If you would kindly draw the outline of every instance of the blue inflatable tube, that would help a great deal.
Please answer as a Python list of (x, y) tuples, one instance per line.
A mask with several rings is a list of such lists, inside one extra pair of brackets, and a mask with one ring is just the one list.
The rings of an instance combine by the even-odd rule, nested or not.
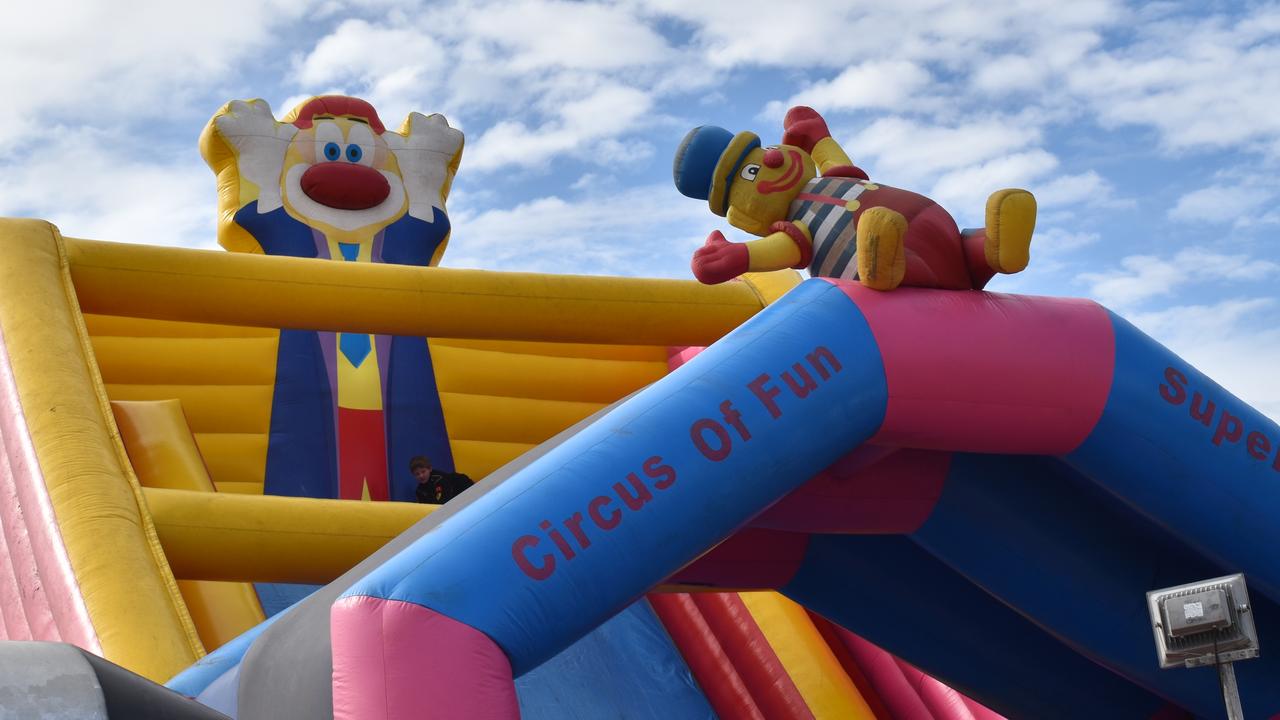
[(1280, 603), (1280, 479), (1280, 427), (1121, 318), (1111, 315), (1115, 336), (1115, 368), (1111, 390), (1102, 415), (1089, 437), (1065, 459), (1070, 465), (1211, 558), (1224, 570), (1246, 572), (1250, 587)]
[[(1214, 671), (1159, 670), (1146, 603), (1146, 591), (1221, 575), (1224, 571), (1052, 458), (956, 455), (944, 491), (930, 518), (911, 538), (954, 571), (1103, 666), (1203, 717), (1221, 712), (1222, 696)], [(1267, 655), (1240, 665), (1237, 669), (1248, 715), (1270, 716), (1280, 708), (1280, 656)], [(1252, 603), (1259, 628), (1272, 630), (1280, 642), (1280, 611), (1262, 596)]]

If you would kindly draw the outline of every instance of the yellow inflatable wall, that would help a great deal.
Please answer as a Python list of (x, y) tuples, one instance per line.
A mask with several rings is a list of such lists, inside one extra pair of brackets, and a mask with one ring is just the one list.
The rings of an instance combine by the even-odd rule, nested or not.
[[(228, 507), (224, 493), (261, 494), (278, 327), (305, 327), (451, 338), (431, 341), (448, 432), (458, 465), (477, 479), (596, 409), (666, 374), (667, 347), (709, 344), (763, 307), (762, 294), (744, 282), (709, 289), (695, 282), (540, 275), (324, 262), (64, 239), (54, 226), (39, 221), (0, 220), (0, 248), (9, 260), (0, 271), (0, 330), (42, 473), (25, 478), (48, 496), (92, 636), (106, 657), (156, 680), (166, 679), (204, 654), (205, 644), (216, 645), (256, 615), (247, 600), (220, 620), (199, 609), (200, 632), (177, 580), (324, 580), (426, 512), (418, 506), (377, 505), (373, 544), (319, 563), (314, 552), (285, 553), (271, 568), (228, 570), (250, 554), (242, 545), (236, 560), (193, 569), (171, 519), (198, 515), (214, 519), (206, 537), (262, 529), (270, 517), (294, 516), (314, 532), (350, 510), (345, 502), (261, 497), (262, 505)], [(160, 470), (142, 461), (145, 494), (110, 403), (177, 400), (216, 494), (201, 488), (201, 465), (188, 458)], [(161, 537), (174, 537), (169, 558)], [(170, 440), (181, 445), (183, 434), (175, 429)]]

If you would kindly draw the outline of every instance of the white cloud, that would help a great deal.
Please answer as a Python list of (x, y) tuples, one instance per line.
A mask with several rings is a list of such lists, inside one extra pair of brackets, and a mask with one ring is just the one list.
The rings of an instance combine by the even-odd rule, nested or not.
[(1069, 27), (1056, 27), (1015, 51), (988, 58), (974, 69), (972, 80), (973, 88), (988, 96), (1000, 97), (1015, 93), (1037, 93), (1051, 84), (1051, 79), (1075, 65), (1098, 47), (1102, 41), (1098, 30), (1110, 17), (1097, 17), (1097, 23), (1085, 23), (1086, 29), (1073, 29)]
[(893, 3), (851, 3), (846, 0), (815, 0), (805, 3), (802, 9), (784, 8), (769, 0), (646, 0), (644, 7), (678, 18), (694, 28), (697, 41), (712, 66), (846, 67), (872, 58), (938, 62), (947, 65), (982, 66), (1001, 48), (1037, 48), (1068, 34), (1108, 25), (1118, 17), (1115, 3), (1105, 0), (1084, 0), (1072, 3), (1037, 0), (1015, 3), (989, 3), (978, 0), (903, 0)]
[(1004, 188), (1027, 188), (1034, 185), (1034, 180), (1044, 176), (1058, 166), (1057, 158), (1042, 149), (1033, 150), (996, 157), (980, 164), (951, 171), (942, 175), (928, 195), (951, 211), (964, 226), (976, 224), (968, 218), (980, 218), (984, 216), (986, 201), (991, 192)]
[(1169, 215), (1172, 219), (1196, 222), (1245, 224), (1266, 203), (1274, 198), (1274, 192), (1257, 187), (1212, 185), (1185, 194), (1179, 198), (1174, 208), (1169, 211)]
[(162, 0), (104, 3), (52, 0), (35, 4), (17, 4), (6, 10), (4, 23), (0, 23), (0, 67), (5, 67), (6, 120), (0, 122), (0, 155), (24, 133), (32, 132), (51, 114), (110, 124), (133, 119), (162, 117), (182, 111), (194, 89), (204, 89), (224, 78), (241, 59), (271, 42), (276, 25), (301, 16), (308, 6), (307, 0), (231, 0), (215, 3), (175, 3)]
[(587, 4), (557, 0), (503, 0), (470, 6), (460, 22), (467, 35), (498, 45), (509, 53), (508, 63), (513, 71), (520, 72), (549, 68), (611, 70), (661, 62), (670, 51), (665, 39), (625, 8), (614, 5)]
[(81, 130), (73, 133), (52, 133), (42, 138), (42, 150), (25, 158), (22, 162), (0, 174), (0, 214), (37, 217), (51, 221), (69, 235), (114, 241), (215, 248), (214, 226), (216, 194), (212, 175), (194, 152), (187, 153), (191, 160), (170, 164), (136, 160), (129, 140), (104, 133)]
[(632, 128), (642, 120), (653, 104), (652, 96), (642, 91), (619, 85), (608, 85), (579, 100), (562, 104), (558, 110), (559, 118), (532, 129), (517, 121), (500, 121), (488, 129), (469, 147), (467, 165), (468, 171), (481, 172), (513, 167), (540, 167), (559, 154), (570, 153), (588, 161), (617, 159), (622, 153), (632, 157), (642, 157), (645, 151), (641, 148), (616, 143), (610, 139)]
[(1039, 206), (1046, 208), (1077, 205), (1130, 206), (1133, 202), (1117, 198), (1115, 188), (1094, 170), (1074, 175), (1060, 175), (1046, 181), (1035, 181), (1030, 188), (1036, 196)]
[[(311, 86), (369, 79), (410, 70), (415, 73), (438, 69), (444, 62), (444, 51), (432, 37), (413, 28), (375, 26), (364, 20), (355, 19), (342, 22), (333, 32), (319, 40), (312, 51), (298, 62), (296, 70), (298, 83)], [(408, 48), (413, 48), (411, 53), (404, 52)]]
[(605, 139), (595, 144), (592, 151), (592, 161), (602, 166), (615, 169), (636, 164), (650, 158), (655, 155), (655, 149), (652, 144), (641, 141), (623, 142), (612, 139)]
[(1273, 5), (1256, 5), (1237, 18), (1194, 13), (1172, 19), (1160, 18), (1138, 24), (1135, 44), (1094, 54), (1072, 68), (1066, 75), (1071, 93), (1087, 101), (1100, 119), (1110, 126), (1133, 124), (1155, 127), (1169, 149), (1252, 147), (1272, 152), (1280, 135), (1280, 124), (1276, 121), (1280, 91), (1280, 20), (1280, 9)]
[(1280, 422), (1280, 383), (1275, 382), (1275, 369), (1280, 366), (1280, 303), (1274, 298), (1228, 299), (1212, 305), (1175, 306), (1154, 312), (1130, 314), (1127, 319), (1257, 409)]
[[(1039, 143), (1041, 136), (1039, 129), (1020, 124), (1012, 119), (990, 118), (971, 123), (955, 125), (938, 125), (894, 116), (875, 121), (842, 144), (853, 160), (869, 172), (873, 179), (879, 178), (890, 184), (906, 187), (917, 187), (944, 172), (981, 164), (1022, 151)], [(864, 162), (861, 157), (873, 158)]]
[(1029, 57), (1016, 54), (1007, 54), (993, 58), (974, 72), (973, 83), (975, 88), (987, 94), (998, 95), (1021, 91), (1029, 91), (1039, 88), (1044, 83), (1050, 72), (1050, 68), (1041, 63), (1035, 62)]
[(848, 68), (831, 80), (815, 83), (783, 102), (773, 101), (766, 110), (767, 115), (780, 117), (789, 106), (802, 105), (822, 108), (824, 112), (872, 108), (896, 111), (910, 104), (919, 105), (919, 95), (929, 84), (932, 78), (927, 70), (914, 62), (895, 60), (867, 62)]
[(474, 210), (455, 204), (452, 213), (456, 227), (444, 265), (448, 266), (550, 272), (588, 272), (594, 274), (689, 277), (688, 263), (693, 251), (700, 246), (711, 229), (725, 226), (722, 220), (708, 211), (705, 204), (682, 197), (673, 201), (671, 188), (662, 183), (614, 192), (598, 192), (567, 200), (556, 196), (542, 197), (508, 209)]
[(1073, 276), (1071, 268), (1083, 262), (1089, 262), (1092, 255), (1097, 252), (1103, 236), (1098, 232), (1086, 229), (1076, 229), (1068, 224), (1070, 219), (1055, 218), (1051, 216), (1041, 216), (1032, 241), (1030, 265), (1022, 272), (1011, 275), (997, 275), (989, 284), (987, 289), (999, 292), (1023, 293), (1037, 295), (1066, 296), (1078, 296), (1080, 291), (1071, 283)]
[(1269, 260), (1253, 258), (1243, 254), (1229, 255), (1194, 249), (1181, 250), (1169, 259), (1146, 255), (1127, 256), (1120, 261), (1121, 269), (1102, 273), (1084, 273), (1078, 276), (1078, 280), (1089, 285), (1089, 295), (1106, 305), (1118, 308), (1130, 307), (1150, 299), (1171, 295), (1174, 291), (1195, 284), (1257, 281), (1276, 277), (1280, 270), (1280, 264)]
[[(767, 0), (705, 0), (698, 2), (683, 0), (649, 0), (641, 4), (650, 11), (679, 19), (693, 27), (696, 34), (696, 41), (710, 65), (723, 68), (744, 64), (771, 65), (803, 65), (813, 62), (827, 67), (839, 64), (838, 60), (822, 58), (822, 46), (829, 40), (834, 40), (838, 32), (827, 32), (833, 26), (844, 26), (846, 8), (830, 0), (816, 0), (805, 5), (804, 20), (787, 18), (783, 21), (768, 21), (786, 13), (778, 5)], [(845, 47), (828, 45), (829, 55), (845, 55)], [(823, 18), (823, 22), (813, 22), (807, 18)]]
[(661, 34), (626, 5), (569, 2), (562, 0), (490, 0), (486, 2), (447, 2), (389, 14), (385, 21), (346, 19), (295, 62), (295, 81), (301, 88), (324, 82), (370, 99), (388, 122), (410, 110), (440, 111), (471, 134), (465, 165), (470, 173), (513, 167), (535, 168), (558, 156), (640, 160), (653, 154), (651, 144), (626, 137), (662, 93), (686, 92), (697, 84), (689, 73), (673, 72), (685, 51), (671, 48)]
[(1070, 231), (1055, 227), (1037, 231), (1033, 240), (1033, 252), (1037, 255), (1043, 254), (1053, 256), (1061, 255), (1067, 253), (1096, 244), (1100, 240), (1100, 236), (1097, 232), (1079, 231)]
[(411, 27), (373, 25), (365, 20), (353, 19), (341, 23), (334, 31), (317, 42), (311, 52), (295, 61), (295, 81), (300, 87), (313, 88), (329, 86), (359, 88), (359, 94), (376, 106), (385, 125), (394, 129), (409, 112), (421, 108), (420, 103), (441, 85), (447, 62), (446, 49), (428, 34)]

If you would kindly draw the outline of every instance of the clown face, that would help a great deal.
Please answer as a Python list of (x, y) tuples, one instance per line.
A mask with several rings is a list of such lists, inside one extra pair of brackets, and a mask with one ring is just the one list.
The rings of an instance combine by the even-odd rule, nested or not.
[(286, 154), (282, 179), (283, 202), (290, 215), (312, 227), (326, 231), (377, 231), (402, 216), (408, 208), (408, 201), (397, 160), (384, 139), (372, 129), (366, 119), (350, 116), (315, 115), (311, 127), (300, 130), (292, 139)]
[(809, 154), (793, 146), (781, 145), (767, 148), (755, 148), (747, 154), (737, 168), (733, 183), (729, 186), (727, 219), (733, 226), (756, 235), (767, 235), (772, 224), (787, 217), (791, 202), (817, 173), (815, 165)]

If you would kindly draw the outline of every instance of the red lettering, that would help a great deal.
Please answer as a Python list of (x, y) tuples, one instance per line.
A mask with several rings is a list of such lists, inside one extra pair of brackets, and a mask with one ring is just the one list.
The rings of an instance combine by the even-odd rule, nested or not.
[(575, 512), (571, 517), (565, 520), (564, 525), (578, 542), (580, 549), (586, 550), (591, 544), (590, 539), (581, 528), (584, 518), (581, 512)]
[(773, 398), (780, 394), (781, 390), (775, 387), (765, 387), (771, 377), (767, 374), (762, 374), (748, 384), (748, 388), (756, 396), (769, 412), (771, 418), (776, 419), (781, 416), (781, 410)]
[(621, 482), (612, 485), (615, 491), (629, 509), (633, 511), (639, 511), (647, 503), (652, 500), (652, 494), (639, 477), (633, 473), (629, 473), (626, 477), (636, 494), (632, 495)]
[(659, 490), (664, 490), (673, 485), (676, 480), (676, 473), (673, 467), (663, 463), (663, 459), (659, 456), (652, 456), (643, 463), (642, 468), (646, 476), (655, 480), (654, 487)]
[(553, 529), (550, 522), (545, 520), (540, 523), (539, 527), (548, 533), (553, 542), (560, 550), (566, 560), (572, 560), (576, 555), (572, 548), (559, 531)]
[(539, 538), (531, 535), (523, 535), (514, 542), (512, 548), (512, 556), (519, 568), (527, 575), (537, 581), (545, 580), (555, 572), (556, 562), (553, 556), (549, 553), (542, 555), (542, 565), (540, 566), (532, 562), (525, 553), (529, 550), (537, 546), (540, 542)]
[[(714, 462), (719, 462), (728, 457), (732, 448), (730, 436), (723, 426), (715, 420), (704, 418), (695, 422), (691, 429), (691, 436), (694, 443), (703, 456)], [(710, 430), (717, 438), (719, 443), (719, 448), (712, 449), (706, 440), (706, 430)]]
[(782, 379), (797, 398), (803, 399), (819, 386), (801, 363), (795, 363), (793, 368), (797, 374), (803, 378), (803, 382), (798, 382), (792, 375), (790, 371), (785, 371), (781, 374)]
[(834, 353), (824, 346), (820, 346), (811, 353), (806, 355), (806, 359), (814, 369), (823, 381), (829, 379), (830, 375), (820, 361), (825, 360), (830, 367), (832, 373), (841, 371), (842, 367)]
[(612, 503), (612, 498), (605, 496), (597, 496), (588, 504), (588, 514), (596, 525), (601, 529), (607, 531), (614, 529), (621, 523), (622, 511), (619, 509), (613, 509), (606, 520), (606, 515), (601, 512), (601, 508)]
[[(1224, 443), (1237, 444), (1244, 438), (1245, 449), (1250, 458), (1264, 462), (1271, 458), (1274, 441), (1263, 432), (1247, 429), (1245, 425), (1246, 419), (1232, 414), (1224, 405), (1220, 410), (1210, 395), (1197, 390), (1190, 392), (1187, 375), (1172, 367), (1167, 367), (1163, 374), (1166, 382), (1157, 386), (1162, 399), (1175, 406), (1185, 403), (1190, 395), (1189, 412), (1190, 419), (1213, 429), (1211, 440), (1213, 446), (1222, 447)], [(1274, 443), (1276, 454), (1272, 464), (1273, 469), (1280, 473), (1280, 443)], [(1215, 425), (1214, 414), (1219, 414)]]
[[(592, 534), (584, 525), (588, 520), (602, 531), (608, 532), (620, 526), (626, 515), (625, 511), (638, 512), (655, 499), (655, 493), (673, 487), (677, 480), (677, 470), (660, 455), (655, 454), (645, 459), (637, 472), (626, 473), (624, 480), (611, 484), (614, 495), (599, 495), (588, 500), (585, 511), (572, 513), (558, 528), (549, 519), (539, 522), (540, 535), (522, 535), (512, 543), (512, 558), (523, 573), (534, 580), (544, 580), (554, 575), (558, 562), (557, 553), (568, 562), (592, 546)], [(803, 400), (843, 368), (837, 356), (827, 347), (819, 346), (789, 368), (780, 372), (780, 380), (766, 372), (747, 383), (747, 388), (774, 420), (780, 418), (783, 412), (778, 401), (783, 383), (794, 397)], [(719, 402), (720, 418), (704, 417), (693, 422), (689, 429), (691, 441), (702, 455), (713, 462), (722, 462), (732, 454), (734, 434), (742, 442), (751, 441), (752, 434), (732, 400)], [(1216, 445), (1225, 440), (1237, 443), (1244, 430), (1241, 419), (1225, 413), (1213, 438)], [(1170, 367), (1166, 372), (1171, 386), (1161, 386), (1161, 394), (1176, 405), (1186, 399), (1185, 378)], [(1250, 434), (1250, 454), (1269, 450), (1267, 438)], [(549, 540), (556, 549), (550, 552), (540, 552), (543, 540)], [(1207, 411), (1211, 419), (1214, 407), (1211, 401)], [(1275, 462), (1280, 470), (1280, 456)], [(1193, 406), (1193, 418), (1198, 410)], [(1197, 405), (1202, 398), (1197, 394)]]
[(1265, 461), (1270, 453), (1270, 440), (1264, 435), (1256, 431), (1251, 431), (1248, 435), (1246, 441), (1246, 448), (1249, 455), (1255, 459)]
[[(1215, 404), (1203, 396), (1198, 391), (1193, 394), (1192, 402), (1190, 408), (1190, 416), (1207, 427), (1211, 425), (1212, 418), (1215, 410)], [(1199, 409), (1201, 400), (1204, 400), (1206, 406), (1202, 414)]]
[(741, 413), (732, 407), (731, 401), (727, 400), (720, 404), (719, 408), (722, 413), (723, 420), (736, 430), (743, 441), (750, 440), (751, 435), (745, 425), (741, 420)]
[(1239, 418), (1234, 417), (1224, 409), (1221, 416), (1214, 433), (1212, 442), (1219, 447), (1224, 439), (1234, 443), (1239, 441), (1241, 437), (1243, 429)]
[(1163, 399), (1171, 404), (1176, 406), (1182, 404), (1186, 399), (1187, 395), (1185, 386), (1187, 382), (1187, 378), (1180, 372), (1172, 367), (1167, 367), (1164, 373), (1164, 375), (1169, 385), (1161, 384), (1159, 388), (1160, 394)]

